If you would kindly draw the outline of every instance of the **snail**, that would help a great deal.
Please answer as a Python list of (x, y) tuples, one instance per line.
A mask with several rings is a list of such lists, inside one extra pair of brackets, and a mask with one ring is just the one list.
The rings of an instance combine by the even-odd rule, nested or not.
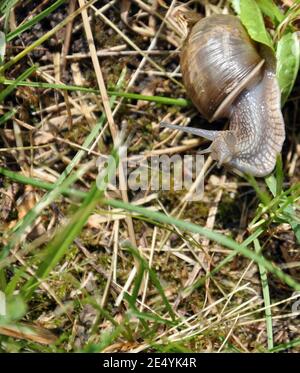
[(212, 141), (211, 145), (205, 150), (199, 153), (211, 153), (212, 158), (217, 161), (218, 166), (223, 164), (254, 176), (261, 177), (268, 175), (275, 167), (277, 154), (281, 152), (285, 136), (284, 120), (281, 111), (281, 96), (276, 76), (276, 60), (272, 50), (268, 46), (258, 45), (252, 41), (238, 18), (232, 15), (214, 15), (202, 19), (193, 26), (183, 46), (180, 59), (183, 81), (188, 95), (201, 114), (210, 122), (223, 118), (229, 118), (229, 126), (228, 130), (219, 131), (196, 128), (186, 128), (162, 122), (162, 126), (191, 133)]

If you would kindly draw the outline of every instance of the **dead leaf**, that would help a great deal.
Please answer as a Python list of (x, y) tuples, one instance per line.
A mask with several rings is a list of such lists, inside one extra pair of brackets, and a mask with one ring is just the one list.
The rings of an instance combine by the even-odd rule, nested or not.
[(38, 131), (35, 133), (34, 140), (34, 145), (40, 145), (47, 144), (53, 141), (55, 137), (54, 136), (52, 133), (44, 131)]

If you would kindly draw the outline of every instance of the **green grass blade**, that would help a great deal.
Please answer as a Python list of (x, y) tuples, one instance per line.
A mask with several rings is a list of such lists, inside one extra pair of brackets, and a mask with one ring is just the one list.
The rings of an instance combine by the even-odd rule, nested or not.
[(16, 109), (13, 109), (11, 110), (0, 117), (0, 124), (1, 126), (4, 122), (5, 123), (15, 115), (17, 111)]
[[(132, 93), (116, 91), (108, 90), (107, 92), (109, 96), (122, 97), (131, 100), (140, 100), (152, 102), (159, 104), (184, 107), (191, 105), (191, 101), (186, 99), (180, 98), (173, 98), (161, 96), (143, 95), (135, 93)], [(52, 89), (83, 92), (87, 93), (91, 93), (100, 94), (99, 90), (91, 88), (79, 86), (52, 83), (36, 82), (32, 82), (18, 81), (17, 84), (19, 86), (24, 86), (36, 88)], [(2, 79), (1, 83), (5, 85), (9, 85), (16, 84), (15, 81), (7, 79)]]
[(72, 20), (82, 12), (82, 10), (87, 8), (95, 2), (98, 0), (89, 0), (83, 7), (78, 9), (72, 14), (68, 16), (61, 22), (52, 29), (45, 34), (40, 38), (31, 44), (18, 54), (10, 59), (7, 63), (0, 67), (0, 75), (9, 68), (11, 67), (18, 62), (23, 58), (26, 56), (36, 48), (42, 44), (53, 35), (64, 27)]
[(114, 95), (119, 97), (123, 97), (128, 99), (148, 101), (154, 102), (160, 104), (179, 106), (183, 107), (190, 106), (192, 101), (181, 98), (177, 99), (159, 96), (141, 95), (139, 94), (122, 92), (108, 91), (109, 96), (110, 95)]
[[(185, 288), (183, 291), (183, 296), (189, 295), (192, 291), (199, 287), (203, 286), (208, 278), (212, 277), (217, 273), (226, 265), (230, 263), (238, 253), (239, 252), (235, 251), (226, 256), (221, 262), (217, 264), (215, 268), (214, 268), (203, 277), (198, 279), (194, 284), (189, 287)], [(245, 247), (249, 246), (252, 242), (264, 232), (264, 229), (260, 228), (258, 228), (255, 232), (250, 235), (245, 241), (240, 244)]]
[(82, 168), (65, 180), (62, 185), (58, 186), (43, 198), (40, 201), (37, 205), (26, 214), (24, 218), (17, 223), (13, 229), (12, 233), (8, 239), (8, 243), (3, 247), (0, 253), (0, 260), (3, 260), (9, 253), (12, 248), (19, 243), (25, 231), (34, 221), (44, 210), (46, 206), (47, 206), (61, 194), (63, 190), (65, 190), (86, 172), (86, 168), (82, 166)]
[(291, 287), (296, 290), (300, 290), (300, 284), (290, 276), (286, 274), (272, 263), (264, 258), (263, 256), (258, 254), (239, 244), (231, 238), (214, 231), (198, 225), (171, 217), (165, 215), (161, 213), (149, 210), (143, 207), (133, 205), (122, 201), (109, 199), (104, 199), (103, 203), (110, 206), (122, 209), (140, 214), (162, 223), (174, 225), (183, 230), (194, 233), (198, 233), (203, 236), (235, 251), (263, 266), (270, 272), (276, 275), (281, 280)]
[[(144, 268), (148, 271), (150, 279), (153, 284), (157, 289), (161, 296), (166, 308), (169, 313), (172, 320), (175, 320), (176, 316), (166, 296), (158, 278), (155, 272), (150, 268), (148, 263), (140, 254), (136, 248), (134, 248), (128, 241), (123, 244), (123, 246), (129, 250), (132, 255), (141, 263), (141, 267)], [(136, 293), (136, 298), (138, 294), (139, 293)], [(139, 290), (138, 288), (137, 291)]]
[[(167, 216), (163, 214), (140, 207), (115, 200), (104, 200), (105, 204), (118, 208), (124, 209), (131, 212), (135, 212), (152, 220), (160, 223), (173, 224), (180, 228), (194, 233), (198, 233), (236, 251), (230, 255), (235, 255), (238, 253), (242, 254), (258, 263), (264, 264), (267, 263), (267, 270), (273, 273), (290, 286), (297, 290), (300, 290), (300, 284), (295, 281), (288, 275), (283, 272), (268, 261), (247, 249), (242, 244), (240, 245), (230, 238), (192, 223), (190, 223)], [(55, 185), (48, 183), (41, 182), (24, 177), (10, 171), (0, 168), (0, 173), (12, 178), (13, 180), (27, 184), (31, 184), (33, 180), (36, 186), (43, 187), (48, 190), (54, 189)], [(72, 194), (73, 192), (66, 187), (62, 187), (59, 192), (60, 193)], [(260, 235), (262, 230), (258, 230), (249, 237), (253, 238), (256, 234)], [(223, 266), (233, 258), (228, 257), (222, 265)], [(215, 268), (219, 270), (219, 266)]]
[(92, 202), (96, 199), (96, 188), (93, 188), (87, 197), (80, 209), (73, 216), (69, 224), (56, 234), (55, 239), (47, 246), (47, 254), (36, 272), (36, 277), (32, 277), (23, 287), (21, 292), (25, 299), (28, 301), (39, 284), (39, 281), (46, 278), (52, 270), (59, 262), (63, 257), (74, 239), (77, 237), (91, 212), (94, 205)]
[(300, 339), (295, 339), (289, 342), (278, 345), (271, 349), (270, 352), (280, 352), (291, 348), (300, 346)]
[[(0, 260), (5, 258), (13, 247), (18, 244), (22, 236), (26, 230), (44, 210), (45, 208), (61, 194), (63, 194), (76, 179), (76, 175), (69, 175), (75, 166), (79, 163), (82, 158), (86, 153), (84, 150), (80, 150), (75, 156), (70, 163), (59, 177), (50, 193), (44, 195), (42, 199), (35, 205), (34, 209), (32, 209), (26, 214), (24, 218), (17, 223), (11, 233), (7, 245), (2, 249), (2, 253), (0, 255)], [(103, 114), (100, 119), (84, 142), (83, 147), (88, 148), (91, 143), (92, 143), (97, 136), (100, 129), (103, 125), (107, 117)], [(124, 69), (121, 75), (118, 83), (121, 85), (125, 76), (126, 70)], [(110, 103), (113, 104), (116, 98), (112, 97)]]
[(244, 176), (245, 178), (249, 183), (255, 191), (257, 194), (262, 203), (266, 206), (267, 205), (271, 202), (271, 196), (265, 191), (261, 190), (257, 181), (252, 175), (249, 175), (245, 174)]
[(118, 149), (114, 149), (108, 161), (108, 164), (100, 182), (96, 183), (88, 194), (78, 210), (72, 217), (69, 223), (58, 232), (46, 249), (46, 256), (36, 272), (36, 277), (32, 277), (23, 287), (21, 292), (25, 299), (29, 300), (42, 279), (46, 278), (52, 270), (59, 262), (63, 257), (71, 244), (81, 231), (89, 216), (93, 211), (96, 205), (103, 196), (106, 188), (107, 184), (115, 173), (119, 160)]
[[(49, 191), (53, 191), (51, 190), (55, 189), (55, 184), (32, 178), (24, 176), (22, 174), (0, 167), (0, 174), (20, 183), (29, 185), (43, 189)], [(62, 195), (67, 196), (77, 197), (78, 198), (83, 199), (87, 196), (87, 192), (79, 191), (81, 190), (71, 189), (62, 189), (61, 192)]]
[(25, 31), (29, 29), (56, 10), (58, 7), (66, 2), (66, 0), (57, 0), (57, 1), (41, 12), (35, 16), (27, 22), (23, 24), (18, 27), (13, 31), (8, 34), (6, 38), (7, 42), (11, 41), (18, 36), (19, 36)]
[[(97, 137), (104, 124), (106, 120), (106, 116), (104, 112), (100, 118), (100, 120), (96, 123), (91, 132), (87, 137), (84, 142), (82, 146), (83, 148), (87, 149), (92, 145), (94, 141)], [(62, 174), (60, 176), (57, 181), (58, 184), (61, 183), (72, 170), (80, 161), (86, 153), (84, 150), (79, 150), (70, 163), (66, 168)], [(118, 89), (122, 87), (126, 76), (126, 68), (124, 68), (121, 73), (117, 83), (116, 88)], [(116, 100), (116, 96), (112, 96), (110, 99), (110, 105), (112, 109), (114, 105)]]
[(5, 18), (4, 27), (5, 34), (8, 28), (10, 12), (13, 7), (17, 4), (18, 0), (6, 0), (0, 5), (1, 13), (4, 14)]
[(28, 77), (35, 71), (37, 67), (36, 66), (32, 66), (29, 68), (24, 72), (14, 81), (13, 80), (13, 84), (7, 87), (3, 90), (0, 93), (0, 102), (4, 102), (2, 101), (15, 89), (18, 84), (18, 82)]
[(277, 156), (276, 163), (276, 179), (277, 183), (276, 188), (276, 195), (277, 195), (281, 194), (283, 190), (284, 174), (283, 169), (281, 153)]

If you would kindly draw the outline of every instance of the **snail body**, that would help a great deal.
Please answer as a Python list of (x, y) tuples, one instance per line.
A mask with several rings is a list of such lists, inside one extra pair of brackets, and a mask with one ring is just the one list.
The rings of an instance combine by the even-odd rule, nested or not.
[(186, 128), (162, 123), (163, 126), (192, 133), (212, 141), (210, 147), (201, 153), (211, 153), (212, 158), (217, 161), (218, 165), (225, 164), (252, 175), (261, 177), (269, 174), (273, 170), (276, 163), (276, 157), (281, 151), (285, 136), (284, 122), (281, 111), (280, 102), (280, 92), (275, 72), (276, 64), (274, 53), (267, 47), (263, 46), (258, 47), (250, 38), (238, 18), (230, 15), (215, 15), (203, 19), (195, 24), (183, 46), (180, 62), (183, 79), (188, 95), (201, 114), (210, 122), (220, 118), (229, 118), (229, 129), (224, 131), (213, 131), (196, 128)]

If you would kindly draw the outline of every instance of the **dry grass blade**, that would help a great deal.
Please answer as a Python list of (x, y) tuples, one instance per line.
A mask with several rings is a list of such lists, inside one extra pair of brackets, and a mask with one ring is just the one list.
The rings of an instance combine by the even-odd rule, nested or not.
[(23, 339), (27, 340), (46, 345), (51, 345), (56, 342), (57, 338), (52, 332), (46, 329), (36, 325), (31, 324), (19, 323), (20, 324), (0, 326), (0, 334), (18, 339)]
[[(92, 32), (88, 18), (87, 11), (84, 9), (82, 12), (82, 16), (85, 30), (93, 63), (102, 100), (104, 107), (105, 112), (109, 125), (110, 131), (115, 144), (117, 140), (117, 133), (118, 133), (113, 117), (107, 93), (106, 88), (97, 54), (95, 46)], [(120, 185), (122, 197), (125, 202), (128, 202), (127, 190), (126, 185), (125, 177), (124, 173), (122, 169), (122, 165), (120, 165), (119, 172)], [(136, 242), (133, 224), (131, 217), (127, 217), (126, 219), (128, 227), (129, 236), (133, 244), (136, 245)], [(85, 0), (78, 0), (81, 7), (85, 6)], [(90, 150), (93, 150), (93, 146), (92, 146)]]

